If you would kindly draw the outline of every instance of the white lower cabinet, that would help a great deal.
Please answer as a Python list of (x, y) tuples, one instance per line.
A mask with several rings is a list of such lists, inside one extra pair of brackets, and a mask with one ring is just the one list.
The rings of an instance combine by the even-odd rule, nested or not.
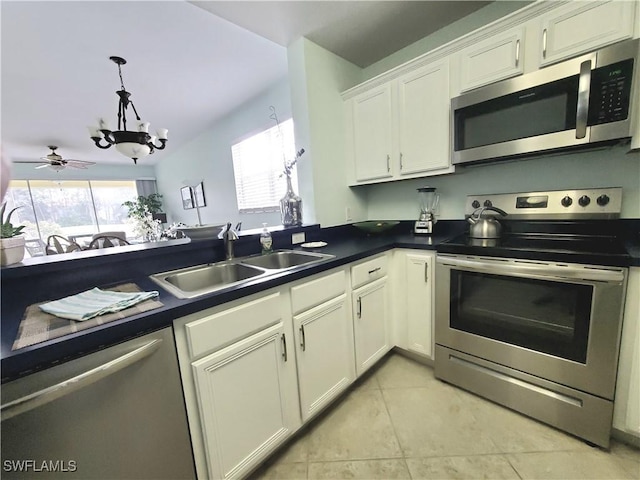
[(434, 271), (435, 253), (406, 253), (404, 257), (405, 266), (404, 287), (401, 299), (406, 308), (407, 338), (407, 349), (431, 358), (433, 357), (433, 301)]
[(389, 298), (387, 278), (386, 276), (355, 290), (352, 295), (356, 367), (358, 377), (372, 366), (390, 350), (388, 327), (389, 311)]
[(355, 378), (353, 336), (350, 312), (347, 295), (343, 293), (336, 298), (294, 317), (294, 333), (296, 341), (296, 354), (302, 419), (306, 422), (330, 403), (352, 383)]
[(348, 292), (348, 270), (343, 267), (299, 281), (291, 287), (291, 308), (294, 316), (293, 321), (301, 414), (304, 422), (308, 421), (330, 403), (352, 383), (355, 377), (353, 335)]
[(209, 470), (215, 473), (216, 478), (235, 478), (245, 473), (286, 439), (297, 427), (295, 415), (290, 415), (297, 410), (295, 399), (288, 399), (288, 385), (295, 374), (295, 358), (287, 358), (286, 334), (283, 324), (279, 323), (198, 361), (192, 363), (198, 395), (205, 441), (209, 458)]
[(176, 339), (198, 477), (221, 479), (244, 477), (300, 427), (297, 379), (288, 296), (286, 291), (272, 292), (232, 302), (228, 306), (213, 308), (175, 321)]

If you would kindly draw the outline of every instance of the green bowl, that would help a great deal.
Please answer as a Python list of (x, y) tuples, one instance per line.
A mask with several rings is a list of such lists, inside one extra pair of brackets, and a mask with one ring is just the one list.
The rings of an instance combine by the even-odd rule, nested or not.
[(377, 234), (385, 232), (391, 229), (397, 225), (400, 221), (366, 221), (362, 222), (358, 222), (351, 225), (367, 233), (373, 234)]

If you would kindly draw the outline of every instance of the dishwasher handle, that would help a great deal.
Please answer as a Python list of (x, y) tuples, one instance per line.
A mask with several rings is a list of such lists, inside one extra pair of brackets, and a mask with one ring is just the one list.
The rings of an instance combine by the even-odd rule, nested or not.
[(113, 374), (149, 356), (159, 349), (163, 339), (154, 339), (130, 352), (54, 385), (45, 388), (7, 403), (0, 406), (1, 420), (5, 420), (38, 407), (83, 388), (95, 382)]

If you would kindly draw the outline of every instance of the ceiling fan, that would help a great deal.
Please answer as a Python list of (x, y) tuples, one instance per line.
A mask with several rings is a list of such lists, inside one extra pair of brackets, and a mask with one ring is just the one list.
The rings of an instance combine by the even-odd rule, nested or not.
[[(49, 145), (48, 147), (52, 152), (40, 159), (44, 163), (34, 168), (39, 169), (46, 168), (48, 167), (56, 171), (62, 170), (68, 166), (81, 169), (85, 169), (90, 165), (95, 165), (95, 162), (71, 159), (65, 159), (60, 155), (56, 153), (57, 146), (53, 145)], [(20, 161), (16, 163), (42, 163), (39, 161)]]

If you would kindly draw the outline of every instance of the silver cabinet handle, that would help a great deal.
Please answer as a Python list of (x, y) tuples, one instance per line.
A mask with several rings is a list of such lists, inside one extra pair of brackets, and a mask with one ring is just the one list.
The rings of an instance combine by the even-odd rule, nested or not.
[(283, 333), (281, 336), (281, 340), (283, 348), (283, 351), (282, 356), (285, 362), (287, 362), (288, 358), (287, 354), (286, 335)]
[(370, 275), (376, 272), (381, 270), (381, 267), (378, 267), (368, 271), (369, 276)]
[(429, 263), (425, 262), (424, 267), (424, 279), (425, 283), (428, 283), (428, 264)]
[(360, 318), (361, 318), (362, 314), (362, 306), (361, 297), (358, 297), (357, 302), (357, 317)]
[(543, 43), (542, 48), (542, 56), (544, 60), (546, 58), (547, 48), (547, 31), (546, 27), (543, 31), (543, 35), (542, 42)]
[(390, 172), (390, 155), (387, 154), (386, 161), (387, 159), (387, 171)]
[(404, 154), (400, 153), (400, 170), (403, 170), (403, 155)]
[(519, 38), (516, 42), (515, 62), (515, 67), (518, 67), (519, 63), (520, 55), (520, 42)]
[(2, 421), (28, 411), (83, 388), (95, 382), (113, 374), (139, 361), (155, 352), (162, 344), (162, 339), (156, 339), (135, 349), (130, 352), (89, 370), (79, 374), (69, 379), (9, 402), (0, 407)]
[(306, 341), (305, 336), (304, 325), (301, 325), (299, 329), (301, 337), (301, 341), (300, 345), (302, 349), (303, 353), (306, 349)]
[(576, 115), (576, 139), (585, 138), (587, 125), (590, 89), (591, 69), (591, 60), (587, 60), (581, 63), (580, 68), (579, 86), (578, 95)]

